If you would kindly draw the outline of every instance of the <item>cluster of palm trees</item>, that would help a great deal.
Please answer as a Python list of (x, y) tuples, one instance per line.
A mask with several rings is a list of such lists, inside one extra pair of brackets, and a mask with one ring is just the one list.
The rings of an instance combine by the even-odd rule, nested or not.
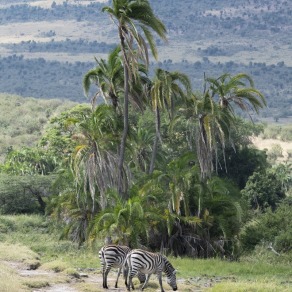
[[(257, 111), (265, 105), (265, 98), (254, 86), (252, 79), (247, 74), (224, 74), (217, 78), (205, 78), (204, 91), (194, 93), (188, 76), (179, 72), (169, 72), (157, 67), (150, 78), (148, 47), (155, 59), (157, 54), (153, 33), (166, 41), (166, 28), (153, 12), (148, 0), (113, 0), (111, 7), (107, 6), (102, 10), (108, 13), (117, 29), (119, 44), (108, 56), (108, 60), (96, 60), (96, 67), (85, 74), (83, 82), (86, 95), (93, 84), (99, 89), (92, 100), (92, 111), (71, 121), (77, 130), (74, 138), (77, 144), (73, 154), (71, 167), (76, 187), (77, 198), (73, 203), (71, 222), (66, 230), (81, 242), (87, 239), (90, 241), (108, 233), (117, 241), (132, 245), (147, 244), (155, 248), (161, 242), (176, 251), (194, 254), (204, 245), (204, 251), (211, 251), (210, 238), (227, 237), (236, 234), (241, 212), (234, 187), (215, 176), (217, 167), (224, 167), (224, 162), (219, 159), (227, 144), (232, 144), (232, 129), (234, 129), (237, 109), (247, 112), (251, 109)], [(61, 200), (59, 206), (72, 199), (71, 190)], [(101, 96), (106, 104), (96, 105)], [(184, 252), (179, 246), (176, 242), (184, 242)], [(212, 237), (209, 232), (213, 228)], [(205, 239), (204, 244), (199, 240)]]

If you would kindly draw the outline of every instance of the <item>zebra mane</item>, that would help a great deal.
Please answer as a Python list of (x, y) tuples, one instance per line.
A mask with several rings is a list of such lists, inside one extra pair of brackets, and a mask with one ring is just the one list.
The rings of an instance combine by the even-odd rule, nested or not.
[(166, 256), (162, 255), (162, 256), (164, 263), (164, 267), (165, 271), (167, 271), (171, 273), (173, 273), (175, 270), (171, 263), (170, 262), (167, 258)]

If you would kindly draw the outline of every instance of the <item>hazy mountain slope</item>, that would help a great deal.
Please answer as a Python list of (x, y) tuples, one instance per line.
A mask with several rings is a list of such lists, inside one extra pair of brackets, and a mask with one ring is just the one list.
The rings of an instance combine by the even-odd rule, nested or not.
[[(190, 75), (196, 89), (200, 89), (204, 72), (210, 76), (217, 76), (227, 71), (232, 73), (245, 72), (252, 75), (257, 85), (267, 96), (269, 108), (266, 114), (291, 116), (292, 72), (292, 2), (281, 0), (242, 0), (238, 1), (224, 0), (220, 1), (210, 0), (150, 0), (151, 4), (155, 12), (164, 22), (168, 30), (168, 43), (158, 42), (160, 65), (170, 69), (176, 68)], [(63, 97), (79, 100), (83, 98), (81, 81), (85, 72), (94, 66), (94, 57), (104, 58), (117, 41), (115, 27), (107, 15), (101, 12), (101, 8), (109, 3), (105, 1), (48, 1), (9, 0), (0, 2), (0, 16), (1, 32), (0, 39), (0, 68), (5, 74), (0, 77), (0, 90), (26, 96), (45, 97)], [(158, 65), (153, 62), (152, 68)]]
[(31, 98), (24, 98), (16, 95), (0, 94), (0, 162), (2, 162), (3, 158), (10, 149), (18, 149), (23, 146), (34, 146), (40, 138), (43, 131), (51, 118), (72, 107), (76, 104), (67, 100), (53, 99), (55, 100), (42, 100)]

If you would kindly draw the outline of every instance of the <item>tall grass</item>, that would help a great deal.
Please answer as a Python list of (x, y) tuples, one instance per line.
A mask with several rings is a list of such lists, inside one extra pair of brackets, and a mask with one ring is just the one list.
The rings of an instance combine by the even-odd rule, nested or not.
[(277, 264), (270, 264), (265, 261), (261, 262), (244, 261), (236, 262), (225, 261), (220, 259), (211, 259), (205, 260), (201, 259), (179, 258), (172, 258), (172, 262), (178, 271), (178, 275), (182, 275), (188, 278), (204, 275), (209, 276), (215, 276), (227, 277), (235, 276), (238, 278), (245, 280), (256, 278), (283, 279), (292, 278), (292, 269), (287, 269), (288, 265), (279, 263)]

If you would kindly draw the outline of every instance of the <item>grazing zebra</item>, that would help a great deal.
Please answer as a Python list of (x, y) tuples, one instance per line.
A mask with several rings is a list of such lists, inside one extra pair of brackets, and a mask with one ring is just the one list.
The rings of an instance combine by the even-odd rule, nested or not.
[[(102, 269), (103, 281), (103, 288), (104, 288), (108, 289), (107, 282), (107, 277), (109, 272), (111, 268), (118, 268), (118, 272), (117, 277), (115, 284), (115, 288), (119, 287), (118, 286), (118, 281), (122, 268), (124, 268), (125, 283), (127, 286), (126, 276), (127, 270), (126, 272), (127, 266), (127, 265), (124, 266), (125, 261), (128, 254), (131, 250), (129, 247), (125, 246), (111, 244), (105, 246), (100, 249), (99, 254)], [(145, 275), (138, 273), (138, 277), (141, 283), (145, 283)]]
[(143, 250), (138, 249), (134, 249), (129, 253), (127, 257), (126, 262), (129, 267), (128, 276), (128, 283), (127, 288), (129, 292), (132, 286), (133, 290), (134, 288), (132, 282), (132, 278), (140, 272), (141, 273), (146, 274), (146, 281), (142, 287), (142, 291), (148, 283), (150, 277), (152, 273), (156, 274), (161, 288), (161, 292), (165, 292), (162, 285), (162, 271), (166, 274), (167, 278), (167, 282), (172, 288), (175, 292), (177, 290), (176, 277), (176, 271), (166, 257), (160, 254), (153, 253)]

